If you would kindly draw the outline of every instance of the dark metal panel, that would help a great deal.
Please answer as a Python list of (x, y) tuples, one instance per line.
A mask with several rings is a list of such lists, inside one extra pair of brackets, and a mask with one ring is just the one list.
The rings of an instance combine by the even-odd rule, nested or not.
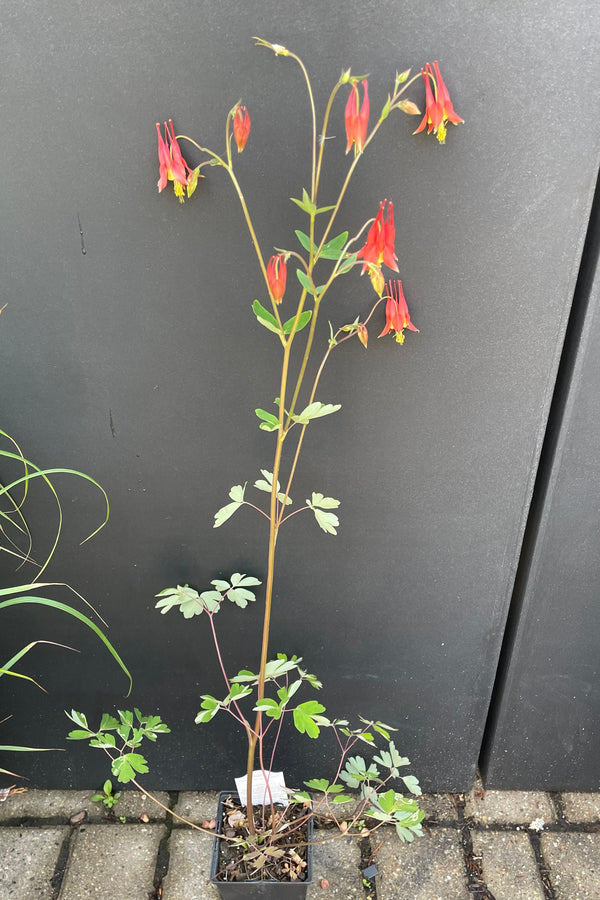
[[(203, 586), (220, 572), (264, 570), (265, 537), (244, 513), (216, 532), (211, 520), (233, 482), (253, 480), (272, 454), (269, 437), (256, 429), (252, 410), (276, 395), (269, 376), (278, 352), (249, 312), (261, 286), (248, 239), (226, 181), (212, 170), (189, 205), (156, 194), (155, 122), (173, 116), (177, 129), (217, 145), (225, 113), (241, 95), (252, 114), (253, 136), (237, 166), (263, 244), (292, 245), (298, 221), (289, 200), (306, 184), (306, 104), (300, 77), (289, 61), (252, 47), (253, 33), (286, 43), (302, 56), (315, 80), (320, 105), (342, 66), (370, 74), (372, 109), (383, 104), (394, 71), (438, 57), (465, 125), (452, 130), (445, 149), (412, 132), (413, 120), (395, 118), (364, 162), (343, 209), (350, 228), (359, 226), (385, 196), (395, 199), (399, 263), (414, 321), (421, 331), (402, 348), (383, 341), (341, 351), (322, 381), (322, 398), (344, 407), (310, 435), (321, 454), (304, 465), (295, 495), (322, 489), (342, 499), (340, 537), (326, 537), (293, 518), (282, 540), (272, 648), (300, 653), (325, 682), (324, 701), (332, 714), (370, 713), (400, 726), (398, 742), (430, 789), (466, 789), (474, 773), (597, 169), (598, 119), (590, 117), (590, 95), (598, 81), (598, 11), (595, 4), (441, 2), (189, 2), (71, 3), (5, 2), (3, 6), (5, 93), (1, 185), (5, 212), (0, 235), (4, 256), (2, 329), (3, 425), (38, 462), (79, 467), (98, 478), (111, 494), (112, 517), (107, 529), (89, 545), (76, 547), (98, 504), (80, 484), (63, 484), (68, 527), (51, 575), (72, 583), (100, 608), (136, 678), (133, 701), (144, 710), (158, 709), (176, 731), (154, 753), (152, 785), (208, 788), (245, 765), (226, 725), (200, 732), (192, 723), (202, 691), (213, 691), (217, 676), (204, 623), (157, 617), (153, 594), (176, 581)], [(39, 743), (63, 745), (63, 707), (97, 710), (124, 702), (122, 679), (99, 647), (78, 630), (42, 614), (35, 620), (17, 613), (3, 618), (1, 644), (11, 648), (24, 637), (53, 637), (84, 650), (79, 658), (40, 648), (33, 671), (51, 691), (48, 698), (11, 684), (6, 711), (19, 714), (3, 726), (7, 741)], [(40, 785), (87, 785), (103, 778), (103, 763), (81, 749), (12, 761)], [(249, 637), (259, 628), (260, 608), (223, 616), (231, 658), (255, 665)], [(344, 321), (369, 305), (369, 286), (356, 278), (335, 295), (323, 320)], [(283, 763), (291, 773), (318, 774), (331, 749), (291, 739)], [(343, 101), (338, 105), (328, 178), (344, 167)], [(45, 521), (31, 506), (32, 525), (43, 532)]]
[(597, 266), (600, 242), (600, 196), (597, 192), (573, 313), (549, 423), (548, 441), (543, 453), (514, 601), (513, 624), (509, 630), (504, 664), (501, 668), (484, 753), (483, 771), (487, 785), (502, 789), (597, 790), (600, 773), (598, 761), (600, 706), (600, 466), (600, 366), (597, 346), (600, 339), (600, 273)]

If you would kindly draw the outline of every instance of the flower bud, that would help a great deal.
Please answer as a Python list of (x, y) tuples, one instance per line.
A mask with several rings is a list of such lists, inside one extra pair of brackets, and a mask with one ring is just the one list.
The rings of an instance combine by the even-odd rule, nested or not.
[(357, 327), (357, 335), (362, 345), (367, 349), (368, 339), (368, 332), (366, 327), (364, 323), (359, 323)]
[(235, 111), (233, 118), (233, 132), (239, 154), (243, 151), (249, 135), (251, 124), (249, 115), (245, 106), (238, 106)]
[(287, 268), (284, 253), (280, 253), (270, 258), (266, 271), (269, 288), (274, 302), (278, 304), (282, 302), (286, 287)]

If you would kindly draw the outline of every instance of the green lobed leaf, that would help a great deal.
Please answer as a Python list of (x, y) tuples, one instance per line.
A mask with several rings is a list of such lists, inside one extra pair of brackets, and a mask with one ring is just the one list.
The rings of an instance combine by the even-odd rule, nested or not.
[(341, 404), (326, 404), (316, 401), (307, 406), (304, 410), (298, 414), (292, 416), (293, 421), (303, 425), (307, 424), (313, 419), (329, 415), (337, 411), (341, 408)]
[(224, 699), (223, 704), (228, 705), (231, 701), (236, 701), (252, 693), (252, 688), (238, 683), (233, 684), (228, 694)]
[(231, 577), (231, 583), (233, 586), (240, 587), (259, 586), (262, 582), (258, 579), (252, 576), (248, 576), (244, 574), (237, 573), (233, 573)]
[(263, 712), (268, 716), (276, 720), (280, 719), (283, 711), (282, 706), (272, 699), (270, 698), (263, 698), (262, 700), (258, 701), (253, 711), (259, 711)]
[[(266, 663), (265, 670), (265, 680), (275, 679), (297, 668), (297, 661), (284, 658), (278, 658), (275, 660), (271, 660)], [(309, 701), (313, 703), (317, 701)]]
[(311, 501), (309, 505), (312, 507), (318, 507), (324, 509), (334, 509), (340, 507), (340, 501), (333, 498), (327, 497), (318, 492), (313, 492)]
[(213, 527), (219, 527), (237, 511), (244, 501), (244, 493), (246, 484), (242, 485), (236, 485), (232, 487), (229, 493), (230, 498), (234, 501), (218, 510), (215, 514), (215, 522)]
[(311, 700), (301, 704), (293, 710), (294, 725), (300, 733), (305, 733), (313, 739), (318, 737), (320, 730), (315, 718), (320, 713), (325, 712), (325, 707), (317, 701)]
[(85, 729), (89, 730), (89, 726), (85, 715), (72, 709), (70, 714), (66, 713), (69, 719), (78, 725)]
[(264, 410), (258, 408), (254, 410), (258, 418), (262, 420), (259, 426), (261, 430), (271, 431), (275, 431), (279, 429), (279, 419), (272, 414)]
[(258, 675), (248, 670), (243, 669), (238, 672), (238, 674), (230, 679), (232, 683), (242, 683), (247, 682), (251, 683), (253, 682), (258, 683)]
[(313, 512), (320, 528), (327, 533), (337, 535), (337, 528), (339, 525), (339, 520), (336, 514), (325, 512), (317, 508), (313, 508)]
[(228, 594), (228, 598), (240, 608), (246, 608), (249, 601), (252, 602), (256, 600), (254, 593), (243, 588), (232, 588)]
[(413, 795), (418, 796), (422, 796), (422, 791), (419, 785), (418, 779), (414, 776), (410, 775), (408, 776), (402, 776), (402, 780), (407, 788)]
[(112, 772), (117, 778), (119, 782), (124, 783), (130, 782), (135, 777), (136, 773), (145, 774), (149, 771), (145, 758), (141, 754), (133, 753), (128, 753), (113, 760), (111, 766)]
[[(255, 488), (271, 494), (273, 481), (273, 474), (267, 470), (261, 468), (261, 472), (264, 478), (257, 480), (254, 484)], [(277, 485), (277, 492), (278, 490), (277, 499), (282, 503), (284, 499), (284, 495), (283, 492), (279, 492), (280, 488), (280, 484), (278, 480)], [(292, 499), (288, 496), (286, 500), (286, 506), (292, 503)]]
[(200, 599), (204, 608), (211, 613), (216, 613), (220, 608), (221, 602), (223, 598), (220, 592), (217, 590), (215, 591), (205, 591), (200, 595)]
[(198, 592), (186, 584), (182, 586), (178, 584), (176, 588), (167, 588), (155, 596), (161, 598), (154, 607), (160, 609), (162, 614), (164, 614), (173, 608), (178, 606), (185, 619), (189, 619), (196, 615), (200, 614), (204, 611), (205, 606)]
[(330, 785), (328, 780), (324, 779), (312, 779), (309, 781), (304, 781), (304, 784), (311, 789), (319, 791), (325, 793), (329, 789)]
[(108, 714), (104, 713), (102, 715), (99, 731), (112, 730), (116, 729), (119, 723), (116, 719)]

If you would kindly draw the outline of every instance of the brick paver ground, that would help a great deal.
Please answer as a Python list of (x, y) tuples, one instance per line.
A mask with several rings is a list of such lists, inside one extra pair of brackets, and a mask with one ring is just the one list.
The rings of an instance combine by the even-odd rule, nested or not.
[[(400, 844), (391, 830), (383, 828), (365, 838), (323, 842), (315, 846), (314, 883), (308, 888), (308, 900), (584, 900), (600, 900), (600, 794), (548, 794), (537, 792), (484, 792), (479, 783), (468, 795), (441, 794), (424, 797), (426, 835), (411, 845)], [(0, 806), (0, 899), (8, 900), (217, 900), (217, 892), (207, 881), (212, 845), (211, 838), (181, 824), (136, 791), (125, 793), (110, 819), (102, 806), (91, 802), (93, 792), (30, 791), (9, 796)], [(160, 802), (197, 824), (215, 815), (216, 793), (159, 793)], [(378, 871), (371, 881), (364, 880), (362, 870), (369, 859)], [(317, 829), (314, 839), (324, 836)]]

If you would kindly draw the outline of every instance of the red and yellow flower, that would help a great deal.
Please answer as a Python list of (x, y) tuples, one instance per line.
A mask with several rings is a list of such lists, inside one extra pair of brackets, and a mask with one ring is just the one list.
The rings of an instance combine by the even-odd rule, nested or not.
[(388, 293), (386, 307), (386, 323), (384, 328), (379, 337), (383, 336), (391, 332), (394, 333), (396, 341), (402, 344), (404, 340), (403, 330), (406, 328), (411, 331), (418, 332), (418, 330), (411, 321), (409, 312), (404, 295), (402, 283), (399, 279), (394, 282), (390, 281), (388, 284)]
[(251, 123), (249, 115), (245, 106), (238, 106), (233, 116), (233, 133), (239, 154), (243, 151), (250, 133)]
[(425, 85), (425, 92), (426, 110), (423, 119), (414, 134), (421, 132), (427, 127), (427, 132), (435, 134), (439, 142), (444, 144), (446, 136), (446, 123), (459, 124), (465, 121), (455, 113), (449, 93), (440, 73), (438, 62), (434, 60), (433, 67), (428, 63), (421, 72)]
[(368, 83), (366, 79), (362, 81), (364, 94), (360, 110), (358, 105), (359, 99), (359, 94), (357, 84), (352, 84), (345, 110), (345, 123), (347, 139), (347, 146), (346, 153), (348, 153), (354, 143), (355, 154), (361, 153), (363, 149), (366, 138), (369, 116), (369, 108)]
[(174, 191), (180, 202), (184, 203), (184, 188), (190, 198), (196, 187), (197, 181), (200, 176), (199, 167), (192, 171), (183, 158), (178, 142), (175, 136), (173, 124), (170, 120), (164, 123), (164, 139), (162, 135), (159, 123), (156, 123), (158, 138), (159, 178), (157, 185), (159, 193), (163, 190), (169, 181), (173, 181)]
[(384, 264), (394, 271), (398, 272), (397, 259), (394, 248), (395, 236), (395, 229), (393, 213), (393, 204), (390, 200), (387, 213), (384, 219), (384, 208), (387, 201), (385, 200), (380, 203), (380, 209), (368, 233), (365, 246), (358, 251), (357, 258), (364, 260), (361, 275), (368, 269), (375, 290), (381, 296), (384, 285), (384, 280), (381, 270), (381, 265)]
[(270, 292), (275, 303), (279, 304), (282, 300), (285, 292), (286, 286), (287, 269), (284, 252), (271, 257), (267, 265), (266, 273)]

